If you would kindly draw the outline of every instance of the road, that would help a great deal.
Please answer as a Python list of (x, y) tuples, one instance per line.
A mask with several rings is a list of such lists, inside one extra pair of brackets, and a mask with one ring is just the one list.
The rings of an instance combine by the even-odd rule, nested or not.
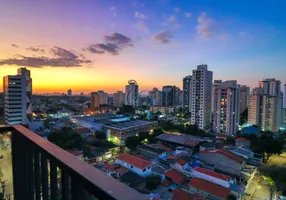
[(270, 187), (268, 183), (261, 181), (257, 186), (252, 196), (251, 200), (270, 200), (271, 196), (270, 195)]
[[(9, 194), (13, 194), (13, 183), (12, 166), (11, 151), (10, 144), (6, 149), (4, 146), (10, 143), (9, 142), (7, 139), (8, 138), (2, 138), (4, 137), (0, 136), (0, 154), (2, 154), (4, 158), (2, 159), (0, 159), (0, 180), (2, 181), (6, 181), (5, 184), (5, 195)], [(3, 192), (2, 189), (0, 191)]]

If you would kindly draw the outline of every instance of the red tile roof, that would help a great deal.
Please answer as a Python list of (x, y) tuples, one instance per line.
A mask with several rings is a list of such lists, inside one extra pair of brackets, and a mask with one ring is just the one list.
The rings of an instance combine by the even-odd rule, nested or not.
[(165, 150), (167, 152), (172, 152), (174, 151), (170, 148), (162, 144), (149, 144), (146, 146), (148, 146), (160, 149)]
[(251, 142), (245, 138), (237, 138), (234, 140), (238, 141)]
[(143, 169), (151, 165), (151, 162), (140, 158), (138, 157), (127, 154), (123, 154), (121, 155), (120, 155), (116, 158), (118, 159), (125, 162), (135, 166), (141, 169)]
[(102, 166), (106, 169), (109, 169), (112, 165), (108, 163), (104, 163)]
[(110, 171), (115, 172), (117, 172), (121, 174), (123, 174), (129, 171), (128, 169), (124, 167), (119, 167), (121, 168), (115, 168), (112, 170)]
[(184, 190), (182, 190), (177, 188), (173, 190), (173, 196), (172, 200), (208, 200), (202, 196), (198, 194), (192, 194)]
[(79, 127), (75, 129), (77, 133), (78, 132), (80, 134), (82, 134), (91, 133), (90, 129), (89, 129), (85, 127)]
[(230, 191), (229, 189), (212, 183), (201, 179), (195, 178), (194, 178), (189, 182), (189, 186), (193, 187), (197, 189), (208, 193), (223, 199), (227, 199), (228, 194), (229, 196)]
[(82, 152), (77, 150), (67, 150), (67, 151), (75, 156), (83, 155), (82, 154)]
[(186, 176), (177, 170), (175, 169), (171, 169), (165, 172), (164, 173), (165, 176), (171, 179), (174, 183), (178, 184), (182, 182), (184, 179), (185, 177)]
[(217, 178), (225, 181), (229, 181), (230, 179), (230, 177), (216, 172), (209, 170), (199, 167), (195, 167), (194, 170), (200, 173), (201, 173)]
[(233, 153), (232, 152), (225, 149), (217, 149), (215, 150), (208, 150), (200, 152), (200, 154), (218, 154), (223, 155), (223, 156), (228, 158), (236, 162), (241, 163), (246, 159)]
[(184, 166), (187, 162), (183, 159), (179, 159), (177, 162), (180, 166)]

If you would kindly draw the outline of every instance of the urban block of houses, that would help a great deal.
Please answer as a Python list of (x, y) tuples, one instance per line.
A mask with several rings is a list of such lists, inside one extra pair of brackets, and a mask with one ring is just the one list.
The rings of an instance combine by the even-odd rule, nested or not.
[(180, 185), (185, 179), (186, 178), (184, 174), (177, 170), (173, 168), (174, 169), (167, 170), (169, 171), (164, 172), (164, 174), (167, 180), (175, 184), (176, 185)]
[(140, 154), (153, 157), (158, 157), (162, 159), (166, 157), (167, 156), (167, 152), (165, 150), (157, 148), (153, 148), (152, 146), (146, 145), (139, 145), (137, 148), (138, 152), (140, 152)]
[(82, 137), (86, 137), (90, 135), (92, 135), (92, 131), (89, 129), (85, 127), (78, 127), (74, 129), (76, 130), (75, 131), (81, 135)]
[(121, 166), (126, 168), (142, 177), (144, 177), (148, 176), (152, 173), (151, 166), (152, 163), (149, 161), (143, 159), (136, 156), (131, 155), (127, 154), (123, 154), (116, 157), (115, 162), (117, 164), (121, 165)]
[(228, 150), (224, 149), (218, 149), (214, 150), (202, 151), (195, 156), (199, 158), (198, 159), (203, 161), (207, 163), (213, 164), (215, 169), (237, 176), (240, 176), (240, 171), (242, 170), (246, 163), (246, 159)]
[(227, 188), (230, 188), (230, 186), (233, 182), (229, 176), (218, 173), (210, 170), (199, 167), (195, 167), (194, 169), (193, 167), (193, 176), (196, 178), (202, 179), (213, 183)]
[(196, 178), (193, 178), (189, 183), (189, 189), (190, 193), (196, 193), (212, 200), (226, 200), (228, 195), (230, 194), (230, 189), (210, 182), (208, 181)]

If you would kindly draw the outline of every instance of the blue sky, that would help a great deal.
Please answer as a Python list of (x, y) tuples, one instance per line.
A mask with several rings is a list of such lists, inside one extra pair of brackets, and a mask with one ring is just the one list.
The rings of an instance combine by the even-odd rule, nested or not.
[[(35, 91), (64, 91), (70, 87), (77, 91), (88, 92), (99, 89), (104, 89), (109, 92), (122, 90), (129, 79), (136, 79), (142, 89), (150, 89), (154, 86), (159, 88), (167, 84), (172, 84), (181, 87), (183, 77), (189, 75), (198, 64), (208, 64), (210, 70), (214, 71), (214, 79), (236, 79), (241, 84), (246, 84), (252, 87), (256, 86), (258, 81), (264, 78), (271, 77), (277, 78), (286, 84), (286, 1), (246, 0), (184, 0), (179, 1), (163, 0), (130, 1), (126, 0), (40, 0), (11, 0), (0, 2), (0, 24), (2, 28), (0, 36), (1, 45), (0, 50), (0, 73), (4, 75), (14, 73), (17, 67), (24, 65), (32, 70)], [(64, 77), (65, 72), (70, 75)], [(50, 77), (54, 77), (52, 83)]]

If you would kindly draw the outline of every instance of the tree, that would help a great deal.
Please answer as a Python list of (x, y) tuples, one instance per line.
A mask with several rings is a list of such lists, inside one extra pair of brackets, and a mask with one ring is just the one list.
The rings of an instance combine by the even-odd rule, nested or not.
[(132, 150), (136, 149), (136, 147), (140, 144), (140, 140), (139, 137), (135, 136), (131, 136), (127, 138), (125, 144), (125, 146)]
[(241, 113), (240, 118), (240, 124), (243, 124), (247, 122), (248, 114), (248, 108), (247, 108)]
[(66, 127), (63, 127), (63, 128), (48, 135), (48, 140), (51, 142), (64, 149), (80, 149), (82, 148), (83, 140), (81, 136), (78, 133), (71, 129)]
[(50, 121), (52, 120), (47, 119), (43, 121), (45, 122), (43, 124), (45, 129), (46, 127), (47, 129), (50, 128)]
[(83, 153), (84, 157), (88, 157), (89, 158), (93, 156), (93, 153), (91, 149), (88, 145), (84, 145), (86, 146), (83, 146)]
[(286, 187), (286, 169), (285, 167), (277, 166), (269, 166), (267, 167), (260, 167), (259, 170), (262, 175), (263, 175), (264, 179), (267, 179), (270, 183), (271, 185), (276, 186), (277, 189), (280, 190), (284, 190)]
[(236, 200), (237, 199), (233, 194), (232, 196), (231, 194), (227, 196), (227, 200)]
[(161, 182), (161, 177), (158, 175), (150, 175), (152, 176), (148, 176), (146, 179), (146, 187), (150, 190), (156, 189)]
[(106, 140), (106, 134), (105, 133), (100, 131), (96, 131), (95, 134), (96, 138), (100, 140)]
[(0, 200), (4, 200), (4, 194), (2, 193), (0, 193)]
[(150, 135), (149, 132), (140, 132), (139, 134), (138, 132), (138, 136), (140, 141), (141, 142), (146, 139), (148, 139)]

